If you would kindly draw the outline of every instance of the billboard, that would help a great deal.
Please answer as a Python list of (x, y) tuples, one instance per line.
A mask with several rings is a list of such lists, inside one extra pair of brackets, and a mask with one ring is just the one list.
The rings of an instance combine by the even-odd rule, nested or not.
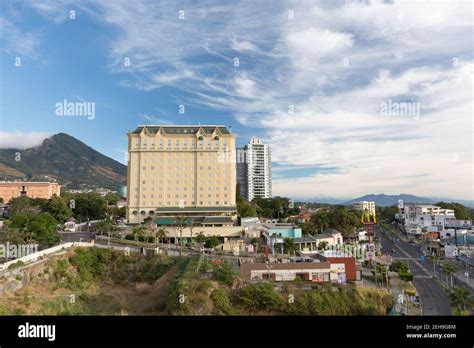
[(446, 220), (444, 224), (445, 229), (451, 228), (462, 229), (470, 229), (472, 225), (472, 224), (471, 220), (458, 220), (452, 219), (454, 220)]

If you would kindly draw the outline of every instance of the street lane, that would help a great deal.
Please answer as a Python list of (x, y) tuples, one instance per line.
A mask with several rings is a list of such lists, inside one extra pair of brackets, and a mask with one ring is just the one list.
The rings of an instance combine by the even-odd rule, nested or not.
[(428, 268), (420, 263), (419, 258), (422, 254), (419, 250), (419, 246), (413, 246), (401, 240), (399, 244), (393, 242), (383, 233), (378, 233), (382, 247), (382, 252), (389, 255), (393, 247), (396, 251), (396, 254), (392, 257), (397, 258), (405, 259), (408, 263), (410, 270), (414, 275), (413, 283), (417, 289), (418, 293), (420, 296), (423, 315), (452, 315), (451, 310), (451, 302), (445, 290), (436, 282)]

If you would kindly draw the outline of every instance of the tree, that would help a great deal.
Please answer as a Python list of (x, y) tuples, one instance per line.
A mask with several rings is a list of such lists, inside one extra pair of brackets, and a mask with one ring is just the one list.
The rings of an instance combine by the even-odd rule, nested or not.
[(152, 217), (148, 216), (150, 217), (145, 218), (144, 221), (144, 225), (146, 237), (152, 236), (155, 229), (155, 225)]
[(138, 242), (140, 238), (143, 239), (145, 235), (145, 233), (143, 227), (139, 226), (138, 226), (133, 229), (133, 234), (135, 237), (135, 239), (138, 245)]
[(435, 204), (435, 205), (440, 207), (444, 209), (450, 209), (454, 210), (456, 219), (465, 220), (472, 220), (473, 218), (471, 214), (467, 208), (463, 205), (459, 203), (452, 202), (450, 203), (443, 202), (439, 202)]
[(304, 221), (306, 222), (302, 222), (298, 223), (298, 225), (302, 230), (302, 234), (305, 235), (314, 235), (318, 234), (318, 228), (310, 221)]
[(60, 239), (56, 229), (57, 222), (51, 214), (47, 213), (40, 213), (32, 216), (28, 221), (26, 227), (26, 231), (30, 232), (33, 239), (38, 242), (39, 245), (43, 247), (50, 247), (58, 243)]
[(327, 241), (322, 241), (318, 243), (318, 250), (323, 250), (327, 247), (328, 243)]
[(168, 232), (165, 228), (161, 228), (157, 231), (157, 235), (156, 236), (159, 241), (161, 241), (162, 249), (163, 247), (163, 241), (166, 237), (168, 233)]
[(329, 228), (333, 228), (342, 232), (345, 237), (353, 233), (356, 227), (361, 227), (360, 217), (356, 211), (349, 211), (346, 207), (338, 205), (334, 207), (328, 211), (328, 218), (329, 220), (328, 224)]
[(199, 243), (204, 243), (206, 239), (206, 237), (203, 232), (204, 231), (202, 231), (198, 233), (196, 237), (196, 242)]
[(41, 206), (41, 211), (49, 213), (58, 221), (62, 223), (68, 219), (72, 216), (72, 210), (68, 205), (63, 198), (53, 195), (50, 199), (46, 200)]
[(471, 302), (470, 297), (471, 295), (469, 291), (462, 287), (455, 286), (450, 296), (452, 301), (452, 305), (458, 308), (462, 311), (466, 311), (466, 306), (470, 304)]
[(179, 255), (181, 258), (182, 254), (182, 233), (183, 231), (188, 225), (189, 224), (187, 218), (183, 216), (180, 216), (176, 217), (176, 223), (175, 227), (179, 232)]
[[(447, 287), (451, 289), (451, 292), (453, 289), (453, 273), (454, 275), (457, 271), (457, 269), (454, 265), (447, 261), (446, 261), (441, 264), (441, 266), (442, 268), (445, 273), (446, 277), (446, 281)], [(448, 276), (450, 279), (451, 286), (449, 286), (448, 281)]]
[(433, 272), (435, 277), (437, 277), (436, 272), (436, 264), (438, 263), (439, 257), (439, 256), (435, 254), (430, 256), (429, 255), (429, 259), (432, 261), (433, 265)]
[(241, 218), (248, 217), (253, 217), (257, 216), (257, 212), (254, 206), (250, 203), (244, 200), (239, 201), (241, 202), (237, 202), (237, 209), (238, 213)]
[(236, 273), (233, 266), (227, 261), (223, 261), (213, 272), (213, 276), (214, 274), (215, 279), (229, 286), (233, 284), (233, 282), (236, 277)]
[(286, 254), (290, 254), (295, 252), (296, 251), (296, 247), (293, 238), (285, 238), (283, 243), (284, 251)]
[(210, 237), (206, 237), (205, 243), (205, 247), (208, 248), (213, 248), (220, 244), (220, 240), (218, 236), (208, 236)]
[(329, 227), (329, 216), (327, 212), (325, 211), (319, 211), (312, 215), (310, 220), (315, 226), (319, 227), (321, 233), (327, 228)]

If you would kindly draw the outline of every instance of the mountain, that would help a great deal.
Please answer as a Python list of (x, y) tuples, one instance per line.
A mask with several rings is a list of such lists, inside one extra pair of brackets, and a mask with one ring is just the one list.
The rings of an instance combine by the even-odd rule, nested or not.
[[(98, 152), (77, 139), (64, 133), (60, 133), (46, 139), (38, 146), (24, 150), (10, 149), (0, 149), (0, 180), (26, 179), (33, 181), (43, 181), (53, 179), (70, 189), (84, 187), (101, 187), (116, 190), (118, 186), (126, 185), (127, 170), (126, 166)], [(18, 152), (21, 156), (18, 161)]]
[(374, 201), (376, 205), (381, 206), (388, 206), (397, 205), (399, 200), (403, 200), (404, 203), (416, 203), (431, 204), (439, 202), (430, 198), (420, 197), (408, 194), (391, 195), (381, 194), (370, 194), (360, 197), (356, 198), (346, 202), (346, 204), (351, 204), (358, 201)]

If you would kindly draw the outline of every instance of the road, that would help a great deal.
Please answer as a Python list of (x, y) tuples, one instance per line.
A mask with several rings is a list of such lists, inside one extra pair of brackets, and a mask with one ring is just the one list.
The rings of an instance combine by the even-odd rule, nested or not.
[(421, 255), (420, 246), (408, 243), (401, 240), (396, 244), (382, 233), (377, 233), (380, 239), (382, 247), (382, 252), (389, 255), (391, 250), (395, 249), (396, 253), (392, 258), (399, 258), (408, 262), (409, 268), (414, 275), (413, 283), (417, 290), (421, 300), (422, 312), (423, 315), (452, 315), (451, 310), (451, 302), (445, 290), (437, 283), (429, 269), (428, 265), (423, 265), (419, 260)]

